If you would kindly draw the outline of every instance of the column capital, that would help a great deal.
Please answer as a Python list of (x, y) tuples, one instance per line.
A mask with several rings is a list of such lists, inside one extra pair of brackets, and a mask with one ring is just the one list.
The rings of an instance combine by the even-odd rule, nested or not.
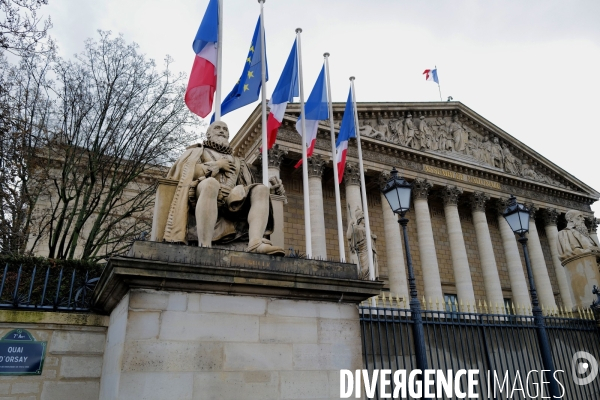
[(444, 207), (449, 205), (453, 206), (457, 206), (459, 196), (463, 193), (463, 189), (453, 185), (447, 185), (442, 189), (442, 193), (441, 195), (443, 199)]
[(273, 168), (280, 169), (280, 166), (283, 159), (288, 153), (288, 150), (282, 147), (277, 144), (275, 144), (272, 148), (268, 150), (268, 167)]
[(529, 209), (530, 219), (531, 220), (535, 220), (535, 216), (538, 210), (538, 207), (533, 204), (535, 203), (531, 202), (525, 202), (524, 205)]
[(509, 198), (504, 197), (496, 199), (495, 204), (494, 203), (498, 216), (504, 217), (503, 216), (504, 212), (508, 206)]
[(360, 169), (357, 163), (350, 162), (346, 162), (343, 180), (347, 186), (351, 185), (355, 185), (360, 186), (361, 179), (360, 174)]
[(378, 182), (380, 189), (383, 189), (385, 186), (390, 177), (390, 171), (388, 170), (383, 170), (378, 177)]
[(412, 192), (413, 199), (424, 199), (426, 200), (429, 194), (429, 190), (434, 186), (426, 179), (422, 178), (416, 178), (412, 183), (413, 187)]
[(543, 219), (546, 226), (556, 226), (558, 217), (561, 214), (554, 208), (546, 208), (543, 212)]
[(585, 221), (587, 226), (589, 227), (590, 233), (596, 233), (599, 223), (598, 225), (599, 220), (596, 218), (592, 216), (593, 217), (585, 217)]
[(472, 211), (480, 211), (485, 212), (485, 205), (486, 203), (490, 198), (489, 194), (479, 191), (474, 191), (470, 197), (470, 199), (471, 207)]
[(317, 154), (313, 154), (312, 156), (307, 159), (308, 164), (307, 165), (308, 177), (316, 177), (321, 178), (327, 162), (321, 155)]

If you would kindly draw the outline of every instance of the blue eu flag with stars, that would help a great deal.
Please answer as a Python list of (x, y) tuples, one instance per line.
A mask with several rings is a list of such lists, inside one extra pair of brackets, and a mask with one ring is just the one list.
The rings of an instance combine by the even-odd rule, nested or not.
[[(245, 63), (242, 75), (232, 90), (223, 101), (221, 107), (221, 115), (224, 115), (232, 111), (254, 102), (258, 99), (262, 85), (261, 78), (261, 67), (262, 69), (260, 30), (261, 21), (259, 17), (254, 33), (249, 51)], [(210, 122), (214, 122), (215, 117), (214, 112)], [(268, 68), (266, 68), (266, 80), (268, 80)]]

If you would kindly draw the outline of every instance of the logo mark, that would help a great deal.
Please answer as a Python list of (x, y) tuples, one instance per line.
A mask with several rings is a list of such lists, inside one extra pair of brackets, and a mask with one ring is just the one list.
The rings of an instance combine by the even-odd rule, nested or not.
[(584, 351), (579, 351), (573, 355), (571, 364), (572, 368), (572, 377), (575, 384), (580, 385), (586, 385), (592, 382), (597, 377), (599, 370), (597, 361), (592, 354)]

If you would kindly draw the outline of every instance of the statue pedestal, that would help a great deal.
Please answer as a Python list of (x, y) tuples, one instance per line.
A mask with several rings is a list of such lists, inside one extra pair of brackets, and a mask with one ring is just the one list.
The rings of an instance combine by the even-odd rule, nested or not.
[(252, 254), (226, 250), (150, 242), (136, 242), (127, 257), (113, 257), (105, 268), (94, 293), (93, 304), (96, 309), (110, 315), (110, 320), (103, 363), (100, 399), (239, 399), (322, 399), (339, 398), (340, 369), (363, 369), (359, 316), (356, 304), (380, 292), (384, 282), (358, 280), (355, 265)]
[(575, 308), (589, 308), (596, 297), (592, 292), (594, 284), (600, 288), (600, 273), (598, 269), (597, 258), (598, 254), (589, 252), (577, 255), (561, 261), (564, 267), (567, 279), (570, 284), (574, 299)]

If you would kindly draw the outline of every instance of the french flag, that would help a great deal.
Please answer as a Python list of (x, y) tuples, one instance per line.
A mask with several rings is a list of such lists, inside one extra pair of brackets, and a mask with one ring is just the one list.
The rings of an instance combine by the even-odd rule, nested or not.
[(203, 118), (211, 112), (213, 105), (213, 100), (216, 87), (217, 77), (217, 62), (218, 54), (217, 50), (219, 13), (218, 0), (210, 0), (207, 8), (193, 43), (193, 49), (196, 54), (185, 95), (185, 102), (189, 110)]
[[(319, 122), (329, 118), (328, 107), (327, 92), (325, 78), (325, 66), (323, 66), (315, 84), (304, 107), (305, 113), (306, 141), (305, 145), (308, 147), (307, 152), (307, 157), (311, 156), (314, 150)], [(301, 116), (299, 117), (296, 126), (297, 132), (302, 136)], [(295, 166), (296, 169), (302, 165), (302, 160), (301, 158)]]
[(356, 137), (356, 131), (354, 113), (352, 98), (352, 90), (350, 89), (340, 128), (336, 144), (336, 162), (338, 170), (338, 183), (341, 183), (343, 178), (345, 168), (348, 143), (349, 139)]
[(278, 130), (282, 123), (286, 108), (288, 102), (292, 102), (294, 97), (299, 97), (298, 74), (297, 44), (295, 40), (294, 43), (281, 75), (269, 102), (270, 111), (268, 116), (267, 125), (267, 148), (271, 149), (275, 143)]
[(427, 81), (432, 81), (438, 84), (439, 84), (439, 82), (437, 72), (437, 68), (433, 69), (426, 69), (423, 73), (425, 76)]

